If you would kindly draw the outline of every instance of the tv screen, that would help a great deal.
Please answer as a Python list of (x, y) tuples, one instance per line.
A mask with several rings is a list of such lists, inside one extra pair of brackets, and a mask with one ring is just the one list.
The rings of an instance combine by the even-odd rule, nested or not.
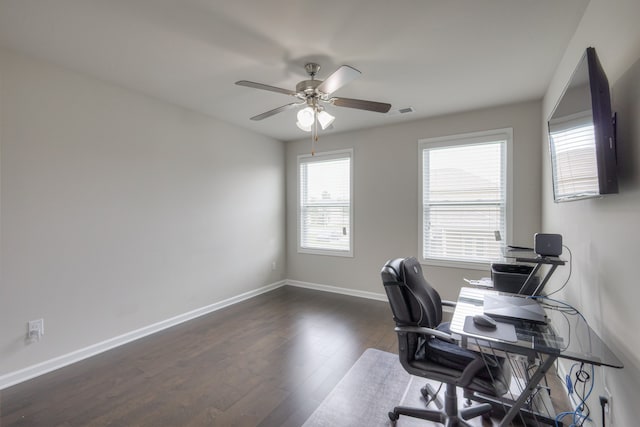
[(608, 81), (594, 48), (590, 47), (585, 52), (550, 117), (548, 125), (554, 200), (560, 202), (595, 197), (618, 192), (616, 161), (615, 120), (611, 112), (611, 102)]

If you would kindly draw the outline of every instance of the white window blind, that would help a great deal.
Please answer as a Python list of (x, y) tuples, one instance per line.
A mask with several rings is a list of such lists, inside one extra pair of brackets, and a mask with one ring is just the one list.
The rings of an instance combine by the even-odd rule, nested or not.
[(351, 230), (352, 218), (351, 200), (352, 154), (350, 150), (323, 154), (319, 153), (313, 156), (299, 156), (299, 211), (298, 215), (299, 233), (299, 252), (350, 256), (352, 249), (352, 234)]
[(422, 155), (422, 255), (425, 260), (448, 261), (470, 263), (487, 263), (501, 258), (500, 248), (504, 243), (496, 240), (495, 232), (499, 231), (502, 238), (507, 239), (507, 188), (506, 147), (509, 136), (504, 134), (486, 136), (482, 138), (450, 138), (443, 142), (433, 143), (425, 142), (421, 143)]
[(596, 154), (594, 140), (594, 125), (590, 121), (586, 123), (567, 123), (563, 126), (555, 125), (550, 135), (552, 147), (551, 155), (554, 178), (554, 193), (557, 199), (597, 195), (599, 194), (599, 184), (597, 174)]

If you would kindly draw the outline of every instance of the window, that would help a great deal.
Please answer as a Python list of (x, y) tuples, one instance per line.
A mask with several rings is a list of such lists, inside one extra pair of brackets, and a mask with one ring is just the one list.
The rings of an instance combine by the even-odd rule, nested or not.
[[(507, 155), (510, 151), (512, 129), (500, 130), (424, 140), (419, 141), (421, 187), (420, 242), (423, 261), (428, 264), (477, 268), (486, 268), (486, 264), (502, 258), (500, 239), (507, 240), (509, 229), (509, 184)], [(496, 232), (500, 233), (497, 240)]]
[(298, 157), (298, 252), (340, 256), (353, 256), (353, 235), (352, 231), (353, 215), (352, 204), (353, 164), (353, 149), (332, 152), (320, 153), (313, 155), (302, 155)]

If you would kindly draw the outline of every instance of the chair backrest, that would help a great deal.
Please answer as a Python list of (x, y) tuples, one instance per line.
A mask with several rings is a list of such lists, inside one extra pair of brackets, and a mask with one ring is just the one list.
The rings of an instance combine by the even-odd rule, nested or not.
[(424, 278), (421, 266), (414, 257), (392, 259), (386, 263), (381, 272), (382, 281), (391, 306), (395, 321), (398, 326), (422, 326), (434, 328), (442, 322), (442, 303), (439, 295)]

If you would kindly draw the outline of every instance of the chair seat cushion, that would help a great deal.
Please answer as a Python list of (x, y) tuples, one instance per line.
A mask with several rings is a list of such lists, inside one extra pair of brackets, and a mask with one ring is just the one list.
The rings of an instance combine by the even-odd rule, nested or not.
[[(448, 342), (434, 337), (428, 338), (420, 337), (415, 355), (416, 360), (428, 360), (446, 367), (457, 370), (462, 371), (473, 361), (481, 355), (477, 353), (461, 347), (457, 344)], [(486, 368), (479, 372), (478, 376), (485, 379), (490, 380), (498, 374), (503, 360), (490, 355), (483, 355)], [(449, 322), (438, 325), (437, 329), (446, 333), (450, 333)]]

